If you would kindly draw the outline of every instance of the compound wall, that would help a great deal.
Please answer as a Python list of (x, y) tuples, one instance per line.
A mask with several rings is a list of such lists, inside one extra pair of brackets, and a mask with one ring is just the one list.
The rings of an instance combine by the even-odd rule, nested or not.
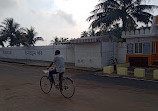
[(54, 54), (55, 50), (59, 49), (60, 50), (62, 55), (65, 57), (65, 61), (70, 63), (74, 63), (74, 50), (73, 45), (54, 45), (52, 46), (44, 46), (28, 47), (14, 47), (0, 48), (0, 57), (3, 58), (20, 59), (37, 60), (48, 61), (52, 61), (54, 57)]
[(123, 63), (126, 62), (126, 44), (122, 44), (110, 42), (94, 42), (92, 43), (84, 43), (76, 44), (60, 45), (44, 46), (26, 47), (14, 47), (0, 48), (0, 58), (20, 59), (31, 60), (51, 61), (52, 61), (54, 57), (54, 53), (57, 49), (61, 51), (61, 54), (65, 57), (65, 61), (68, 63), (75, 63), (75, 66), (84, 67), (102, 68), (103, 67), (109, 65), (110, 65), (109, 62), (112, 57), (118, 58), (117, 59), (119, 63)]
[(83, 43), (81, 44), (76, 44), (75, 47), (75, 65), (77, 66), (84, 67), (88, 67), (101, 68), (101, 43)]

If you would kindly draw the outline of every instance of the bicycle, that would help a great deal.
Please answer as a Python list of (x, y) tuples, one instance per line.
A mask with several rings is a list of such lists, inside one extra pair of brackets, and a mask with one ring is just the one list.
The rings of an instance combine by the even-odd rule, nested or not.
[(68, 99), (72, 97), (74, 95), (75, 91), (75, 87), (73, 83), (73, 80), (72, 79), (68, 77), (63, 77), (63, 75), (59, 81), (59, 78), (57, 78), (57, 74), (58, 75), (62, 73), (53, 74), (54, 80), (54, 84), (51, 84), (49, 74), (49, 70), (43, 70), (44, 73), (48, 75), (46, 75), (42, 76), (40, 80), (40, 87), (42, 91), (46, 94), (47, 94), (51, 91), (52, 87), (52, 85), (54, 85), (56, 89), (60, 90), (60, 92), (64, 97)]

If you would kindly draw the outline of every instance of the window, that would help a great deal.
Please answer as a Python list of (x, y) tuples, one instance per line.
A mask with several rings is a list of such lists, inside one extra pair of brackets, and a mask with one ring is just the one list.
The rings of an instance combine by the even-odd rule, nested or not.
[(153, 54), (156, 54), (156, 41), (153, 41), (153, 52), (152, 50)]
[(139, 53), (142, 53), (142, 43), (139, 43)]
[(142, 43), (135, 43), (135, 53), (142, 53), (143, 48), (142, 47)]
[(143, 54), (151, 54), (151, 47), (149, 46), (151, 46), (150, 43), (151, 42), (146, 42), (144, 43), (143, 44)]
[(127, 54), (133, 54), (133, 44), (131, 43), (129, 44), (127, 44)]
[(135, 43), (135, 53), (138, 53), (138, 43)]

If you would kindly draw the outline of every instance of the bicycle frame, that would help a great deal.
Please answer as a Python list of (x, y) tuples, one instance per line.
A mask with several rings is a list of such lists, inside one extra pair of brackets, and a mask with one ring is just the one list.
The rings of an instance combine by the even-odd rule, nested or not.
[[(53, 76), (55, 84), (53, 85), (59, 85), (59, 81), (60, 83), (59, 78), (59, 74), (61, 73), (56, 73), (58, 74), (53, 74)], [(49, 77), (49, 70), (43, 70), (44, 74), (47, 74)]]

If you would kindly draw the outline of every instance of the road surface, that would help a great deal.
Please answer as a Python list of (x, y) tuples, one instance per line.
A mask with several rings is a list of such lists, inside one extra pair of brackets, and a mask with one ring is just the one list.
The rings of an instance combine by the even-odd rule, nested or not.
[(42, 75), (43, 75), (42, 70), (45, 68), (39, 67), (25, 66), (21, 64), (9, 63), (0, 62), (0, 111), (158, 111), (158, 96), (157, 83), (138, 81), (133, 80), (131, 81), (127, 79), (119, 78), (102, 77), (94, 74), (95, 73), (90, 72), (68, 69), (65, 76), (68, 76), (74, 79), (76, 90), (75, 95), (70, 99), (66, 99), (60, 94), (58, 90), (53, 89), (49, 94), (44, 94), (41, 90), (39, 86), (39, 81)]

